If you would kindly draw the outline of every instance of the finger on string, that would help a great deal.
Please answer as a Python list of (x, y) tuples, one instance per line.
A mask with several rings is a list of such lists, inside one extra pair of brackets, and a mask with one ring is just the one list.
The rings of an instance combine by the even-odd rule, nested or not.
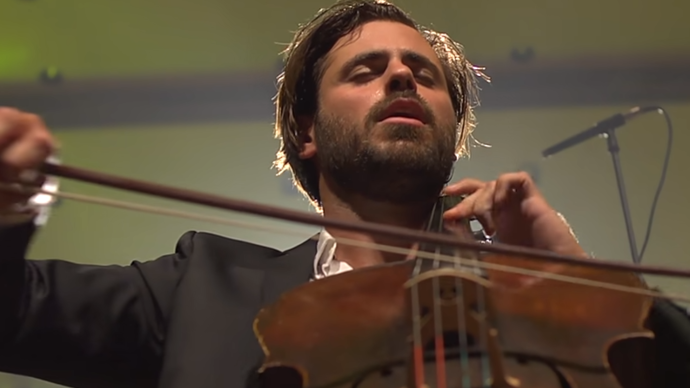
[(493, 198), (492, 189), (493, 185), (491, 184), (483, 189), (467, 197), (455, 207), (444, 212), (443, 217), (445, 222), (451, 224), (467, 219), (476, 219), (482, 226), (486, 234), (491, 235), (495, 232), (495, 223), (493, 219), (492, 208), (492, 202)]
[(496, 185), (496, 181), (492, 181), (482, 190), (477, 193), (477, 199), (474, 201), (472, 214), (482, 226), (486, 235), (492, 235), (495, 233), (496, 229), (494, 218), (494, 193)]
[(474, 210), (474, 205), (477, 200), (478, 196), (477, 192), (474, 193), (466, 197), (457, 205), (452, 208), (447, 210), (443, 213), (443, 217), (444, 221), (449, 222), (456, 222), (466, 218), (472, 217)]

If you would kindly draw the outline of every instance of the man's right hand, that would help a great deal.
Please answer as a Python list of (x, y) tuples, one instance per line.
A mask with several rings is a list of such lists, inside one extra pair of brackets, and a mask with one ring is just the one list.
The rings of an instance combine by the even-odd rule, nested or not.
[[(46, 127), (41, 118), (36, 115), (24, 112), (11, 108), (0, 107), (0, 183), (11, 184), (19, 182), (41, 186), (43, 179), (35, 174), (26, 174), (26, 172), (36, 171), (56, 149), (56, 141)], [(0, 214), (9, 211), (13, 206), (24, 204), (32, 196), (0, 190)], [(27, 176), (35, 175), (30, 182), (26, 182)]]

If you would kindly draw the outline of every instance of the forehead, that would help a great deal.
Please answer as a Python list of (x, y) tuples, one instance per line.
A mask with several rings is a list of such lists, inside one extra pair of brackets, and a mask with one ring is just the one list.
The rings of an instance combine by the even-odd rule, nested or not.
[(410, 51), (424, 56), (440, 67), (441, 63), (435, 52), (431, 46), (418, 30), (401, 23), (392, 21), (374, 21), (365, 24), (351, 33), (343, 37), (337, 42), (329, 53), (326, 62), (326, 68), (337, 68), (356, 55), (369, 51), (385, 51), (394, 55)]

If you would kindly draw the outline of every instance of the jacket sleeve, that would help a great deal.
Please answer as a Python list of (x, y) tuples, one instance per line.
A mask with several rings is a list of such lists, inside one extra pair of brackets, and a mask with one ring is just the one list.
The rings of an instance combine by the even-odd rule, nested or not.
[(26, 260), (25, 255), (35, 230), (32, 222), (8, 227), (0, 227), (0, 371), (29, 376), (68, 386), (75, 387), (154, 386), (160, 366), (167, 319), (176, 287), (186, 267), (186, 259), (191, 251), (194, 233), (190, 232), (179, 239), (176, 252), (148, 262), (135, 262), (127, 266), (102, 266), (77, 264), (62, 260)]

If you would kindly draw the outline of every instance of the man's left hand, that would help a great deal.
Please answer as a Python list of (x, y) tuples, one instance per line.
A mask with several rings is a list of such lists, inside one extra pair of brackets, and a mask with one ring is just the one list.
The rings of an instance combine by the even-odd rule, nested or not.
[(481, 223), (486, 233), (494, 236), (501, 243), (523, 246), (551, 251), (556, 253), (583, 257), (587, 256), (564, 218), (548, 204), (529, 175), (523, 172), (503, 174), (495, 181), (487, 182), (471, 179), (465, 179), (449, 186), (443, 191), (447, 195), (466, 195), (467, 197), (458, 205), (444, 214), (444, 220), (450, 221), (474, 217)]

